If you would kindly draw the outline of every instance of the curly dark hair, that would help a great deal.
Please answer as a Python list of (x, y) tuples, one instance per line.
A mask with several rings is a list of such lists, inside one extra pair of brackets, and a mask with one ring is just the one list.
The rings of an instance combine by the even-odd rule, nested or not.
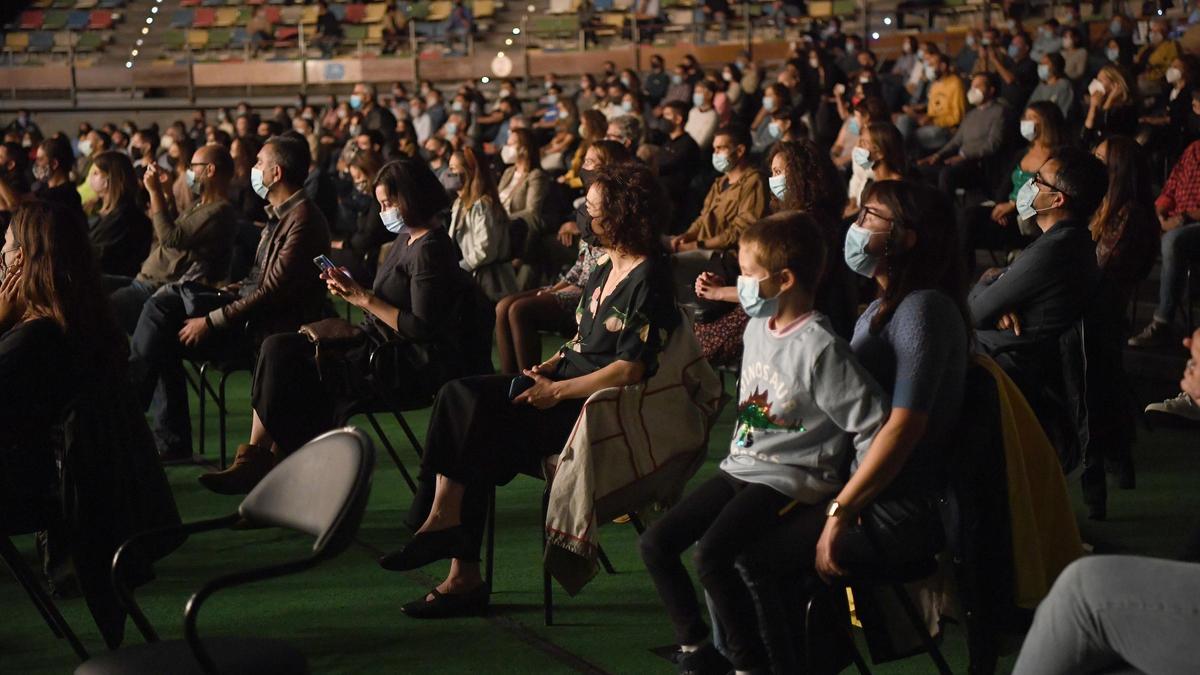
[(658, 201), (661, 197), (656, 181), (648, 168), (637, 162), (604, 165), (597, 170), (592, 186), (600, 191), (600, 216), (596, 218), (602, 225), (602, 237), (605, 247), (621, 251), (627, 254), (648, 256), (663, 253), (663, 247), (659, 230), (659, 215), (661, 211)]
[(812, 215), (826, 233), (834, 237), (845, 201), (846, 187), (828, 153), (822, 152), (816, 143), (809, 139), (777, 143), (768, 161), (769, 167), (776, 155), (782, 155), (787, 166), (787, 184), (784, 198), (777, 211), (802, 211)]

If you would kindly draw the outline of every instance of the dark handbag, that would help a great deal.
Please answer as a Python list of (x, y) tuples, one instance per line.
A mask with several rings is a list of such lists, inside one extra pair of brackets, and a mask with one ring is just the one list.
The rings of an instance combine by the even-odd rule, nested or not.
[(232, 303), (238, 297), (234, 293), (223, 291), (195, 281), (185, 281), (178, 284), (178, 293), (183, 303), (184, 311), (188, 317), (198, 317), (207, 315), (214, 310)]
[(364, 378), (363, 373), (359, 373), (355, 359), (346, 358), (346, 352), (365, 343), (367, 337), (364, 330), (339, 318), (328, 318), (301, 326), (298, 332), (314, 344), (314, 357), (319, 379), (335, 394), (350, 394)]

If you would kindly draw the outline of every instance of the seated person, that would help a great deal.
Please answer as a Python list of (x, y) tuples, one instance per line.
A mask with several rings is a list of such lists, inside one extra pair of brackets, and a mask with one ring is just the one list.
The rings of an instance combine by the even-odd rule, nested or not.
[[(421, 400), (432, 395), (445, 380), (490, 370), (487, 304), (465, 272), (459, 268), (457, 252), (445, 229), (437, 225), (437, 216), (449, 202), (431, 171), (422, 162), (404, 159), (386, 164), (371, 184), (385, 225), (398, 236), (369, 291), (347, 275), (342, 267), (320, 273), (330, 291), (363, 311), (362, 338), (329, 354), (323, 346), (318, 362), (310, 338), (293, 331), (274, 335), (264, 341), (255, 371), (252, 397), (253, 419), (249, 442), (238, 447), (237, 460), (230, 469), (200, 477), (202, 485), (220, 494), (245, 494), (281, 460), (313, 438), (343, 422), (356, 403), (369, 398), (374, 387), (398, 387), (399, 400)], [(398, 367), (392, 382), (374, 382), (370, 367), (371, 353), (380, 345), (393, 339), (438, 345), (427, 352), (444, 360), (417, 370), (411, 365)]]
[[(643, 382), (656, 372), (659, 355), (674, 330), (681, 329), (669, 267), (656, 231), (656, 185), (649, 170), (635, 163), (600, 168), (586, 198), (594, 232), (610, 255), (589, 278), (577, 312), (579, 333), (547, 362), (524, 372), (524, 381), (501, 375), (454, 380), (442, 388), (433, 406), (418, 491), (407, 521), (418, 533), (405, 547), (380, 559), (384, 569), (413, 570), (442, 559), (452, 558), (449, 575), (433, 591), (401, 608), (412, 618), (436, 618), (480, 613), (488, 606), (490, 590), (479, 575), (479, 553), (492, 486), (505, 484), (520, 472), (542, 473), (544, 459), (561, 451), (588, 397), (600, 390)], [(523, 382), (528, 388), (510, 401), (510, 388)]]
[(1165, 18), (1156, 18), (1149, 23), (1147, 42), (1138, 52), (1134, 59), (1134, 70), (1137, 75), (1137, 85), (1139, 93), (1143, 95), (1155, 95), (1164, 91), (1165, 74), (1170, 65), (1182, 53), (1179, 44), (1169, 38), (1171, 31), (1170, 23)]
[(986, 173), (986, 162), (992, 159), (1002, 148), (1006, 139), (1008, 108), (1004, 103), (996, 99), (996, 88), (994, 78), (983, 73), (972, 77), (972, 85), (967, 98), (972, 107), (953, 136), (940, 150), (917, 162), (919, 166), (928, 167), (931, 173), (936, 173), (938, 188), (945, 193), (953, 196), (959, 188), (978, 187)]
[[(858, 143), (852, 153), (855, 170), (848, 185), (847, 192), (848, 199), (843, 215), (846, 219), (856, 217), (861, 207), (862, 198), (872, 183), (884, 180), (902, 180), (908, 176), (909, 166), (903, 139), (898, 130), (891, 122), (885, 118), (879, 121), (872, 121), (863, 127)], [(861, 170), (864, 179), (860, 181), (855, 180)]]
[(997, 96), (1005, 102), (1010, 109), (1021, 109), (1026, 103), (1039, 81), (1037, 62), (1030, 58), (1030, 38), (1025, 32), (1017, 32), (1011, 39), (1006, 52), (1007, 59), (995, 59), (995, 75), (999, 81)]
[(714, 138), (712, 164), (718, 175), (705, 198), (700, 214), (685, 232), (670, 239), (670, 248), (676, 255), (676, 283), (686, 287), (675, 289), (682, 294), (681, 302), (695, 302), (692, 285), (713, 251), (732, 249), (743, 231), (766, 212), (768, 193), (766, 176), (750, 162), (749, 153), (752, 141), (744, 127), (730, 125), (719, 130)]
[(1060, 110), (1064, 119), (1072, 115), (1075, 98), (1074, 84), (1064, 76), (1065, 63), (1062, 56), (1057, 53), (1050, 53), (1043, 56), (1037, 66), (1037, 73), (1040, 81), (1034, 89), (1028, 100), (1030, 104), (1042, 101), (1049, 101), (1055, 104)]
[(1137, 130), (1137, 110), (1138, 104), (1126, 75), (1115, 65), (1109, 64), (1102, 67), (1088, 86), (1089, 95), (1087, 112), (1081, 134), (1084, 143), (1090, 150), (1110, 136), (1117, 135), (1134, 136)]
[(131, 338), (130, 375), (143, 406), (149, 404), (157, 386), (162, 388), (154, 411), (156, 440), (169, 457), (190, 456), (192, 438), (183, 360), (185, 353), (229, 360), (251, 359), (255, 348), (268, 336), (280, 332), (295, 332), (303, 324), (324, 317), (329, 309), (313, 258), (329, 253), (330, 230), (322, 214), (307, 197), (302, 186), (311, 162), (307, 142), (292, 132), (269, 139), (259, 154), (251, 180), (256, 193), (269, 202), (268, 219), (252, 270), (246, 278), (221, 290), (198, 285), (173, 284), (156, 292), (145, 304)]
[(1104, 198), (1091, 220), (1089, 227), (1096, 245), (1096, 255), (1101, 274), (1112, 282), (1116, 292), (1115, 304), (1117, 314), (1121, 314), (1134, 296), (1138, 286), (1149, 274), (1158, 254), (1160, 226), (1153, 210), (1145, 152), (1134, 138), (1114, 136), (1099, 145), (1095, 152), (1096, 158), (1105, 163), (1108, 173), (1107, 191)]
[[(573, 220), (563, 224), (559, 231), (560, 244), (565, 248), (575, 245), (575, 238), (579, 237), (576, 261), (555, 285), (509, 295), (496, 304), (496, 344), (502, 373), (520, 373), (539, 364), (543, 347), (539, 331), (573, 331), (575, 327), (575, 311), (588, 280), (605, 254), (590, 226), (592, 218), (588, 213), (585, 199), (580, 199)], [(596, 172), (602, 167), (623, 164), (632, 160), (624, 146), (614, 141), (600, 140), (589, 146), (580, 171), (585, 184), (589, 189)]]
[(498, 185), (498, 197), (510, 220), (521, 220), (527, 229), (525, 250), (516, 252), (513, 264), (517, 271), (519, 287), (526, 288), (537, 284), (548, 269), (543, 239), (555, 237), (556, 232), (551, 232), (546, 224), (543, 211), (549, 190), (549, 176), (540, 168), (540, 155), (531, 131), (527, 129), (514, 129), (509, 135), (508, 143), (501, 149), (500, 156), (506, 167)]
[(337, 266), (346, 268), (351, 278), (363, 284), (371, 283), (374, 278), (382, 246), (395, 238), (395, 234), (389, 231), (381, 220), (378, 204), (371, 192), (373, 180), (384, 163), (382, 156), (371, 150), (358, 152), (348, 165), (352, 188), (341, 200), (345, 207), (356, 214), (354, 231), (348, 236), (331, 244), (330, 258)]
[(719, 662), (693, 586), (679, 555), (695, 543), (697, 574), (723, 632), (725, 652), (738, 672), (766, 669), (769, 661), (758, 636), (756, 606), (734, 562), (765, 528), (774, 528), (795, 505), (823, 504), (844, 485), (843, 468), (855, 453), (865, 453), (888, 416), (883, 391), (858, 363), (844, 339), (837, 336), (827, 318), (814, 308), (814, 296), (825, 266), (826, 236), (813, 218), (795, 211), (771, 215), (748, 228), (740, 240), (738, 294), (742, 308), (752, 317), (746, 329), (737, 424), (718, 474), (693, 490), (644, 533), (639, 541), (642, 556), (673, 624), (682, 653), (681, 672), (704, 672), (705, 664)]
[(511, 249), (507, 215), (502, 205), (490, 172), (473, 150), (468, 148), (454, 153), (450, 160), (450, 171), (460, 178), (460, 188), (454, 196), (448, 232), (460, 252), (459, 265), (467, 271), (491, 301), (496, 302), (517, 291), (517, 283), (511, 260)]
[(191, 189), (197, 198), (191, 208), (177, 215), (170, 209), (167, 188), (162, 179), (166, 174), (158, 165), (150, 164), (143, 175), (143, 183), (149, 195), (149, 212), (154, 230), (154, 239), (149, 253), (136, 277), (104, 277), (119, 324), (129, 333), (133, 333), (146, 301), (164, 285), (185, 280), (215, 285), (225, 280), (229, 270), (238, 215), (227, 198), (234, 167), (229, 153), (222, 146), (206, 145), (195, 151), (191, 158)]
[[(1162, 263), (1159, 300), (1151, 322), (1127, 343), (1134, 347), (1160, 347), (1177, 344), (1172, 324), (1183, 295), (1188, 270), (1200, 257), (1200, 192), (1195, 188), (1200, 182), (1200, 140), (1190, 145), (1174, 168), (1154, 205), (1163, 234), (1161, 240)], [(1193, 105), (1200, 111), (1200, 99)]]
[(952, 71), (948, 56), (936, 52), (926, 54), (926, 77), (932, 81), (929, 87), (926, 105), (904, 105), (904, 113), (896, 118), (895, 123), (912, 147), (928, 152), (938, 149), (948, 142), (963, 119), (967, 103), (962, 79)]
[[(774, 672), (801, 672), (788, 657), (798, 649), (792, 635), (778, 635), (788, 624), (787, 615), (805, 603), (795, 604), (795, 589), (811, 583), (885, 565), (904, 565), (933, 556), (944, 548), (944, 531), (937, 504), (944, 492), (945, 466), (960, 416), (970, 349), (964, 279), (949, 199), (929, 186), (905, 181), (880, 181), (868, 190), (858, 222), (849, 229), (843, 249), (845, 262), (855, 273), (876, 279), (880, 293), (859, 319), (850, 345), (858, 361), (891, 399), (886, 423), (865, 451), (859, 451), (850, 464), (849, 478), (839, 492), (812, 505), (800, 504), (782, 517), (778, 526), (763, 531), (741, 560), (742, 573), (752, 589), (764, 620), (761, 628), (769, 640)], [(842, 644), (837, 637), (816, 647), (827, 653)], [(882, 561), (875, 543), (885, 552)]]
[(64, 137), (52, 137), (44, 140), (37, 146), (32, 172), (35, 182), (32, 187), (34, 196), (40, 199), (58, 203), (70, 209), (78, 210), (80, 216), (84, 215), (81, 198), (76, 186), (71, 180), (71, 172), (74, 163), (74, 159), (70, 144)]
[(1090, 219), (1104, 196), (1108, 175), (1103, 165), (1088, 152), (1065, 145), (1051, 152), (1050, 156), (1022, 188), (1016, 202), (1018, 219), (1034, 219), (1042, 234), (1007, 268), (987, 270), (970, 293), (969, 302), (978, 345), (1006, 370), (1038, 412), (1042, 388), (1056, 380), (1049, 374), (1062, 371), (1058, 338), (1081, 318), (1099, 279), (1094, 244), (1087, 228)]
[(1023, 246), (1028, 235), (1034, 234), (1032, 222), (1018, 220), (1016, 201), (1022, 188), (1046, 161), (1053, 150), (1066, 141), (1065, 122), (1057, 107), (1049, 101), (1032, 102), (1026, 109), (1019, 124), (1022, 138), (1029, 142), (1027, 148), (1019, 153), (1010, 172), (1004, 174), (992, 196), (996, 204), (990, 207), (982, 204), (968, 207), (962, 218), (961, 231), (969, 268), (974, 268), (975, 250), (979, 248), (1012, 250)]
[(153, 226), (138, 202), (138, 186), (131, 161), (123, 152), (103, 152), (96, 156), (87, 178), (88, 183), (99, 199), (99, 207), (96, 221), (89, 229), (89, 237), (102, 273), (126, 276), (136, 275), (149, 253), (153, 235)]
[[(680, 101), (672, 101), (662, 106), (662, 120), (668, 130), (666, 140), (662, 142), (658, 162), (660, 181), (673, 202), (674, 207), (673, 212), (678, 218), (684, 217), (689, 188), (702, 166), (701, 150), (695, 141), (685, 130), (690, 108)], [(677, 232), (688, 223), (674, 222), (670, 231)]]

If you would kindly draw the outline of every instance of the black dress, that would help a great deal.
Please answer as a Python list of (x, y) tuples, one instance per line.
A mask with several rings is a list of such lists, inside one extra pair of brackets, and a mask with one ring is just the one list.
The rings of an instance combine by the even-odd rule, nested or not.
[[(466, 485), (462, 508), (462, 520), (477, 544), (482, 540), (489, 487), (506, 484), (520, 472), (541, 475), (540, 460), (561, 451), (583, 407), (584, 399), (565, 400), (545, 410), (508, 401), (511, 374), (459, 379), (448, 383), (439, 392), (432, 411), (418, 491), (408, 515), (408, 525), (417, 527), (426, 519), (432, 503), (435, 476), (439, 474)], [(655, 256), (639, 264), (601, 303), (597, 301), (611, 272), (611, 263), (605, 259), (589, 278), (576, 313), (579, 334), (560, 349), (562, 355), (552, 379), (563, 380), (590, 374), (618, 360), (643, 363), (647, 379), (657, 370), (659, 354), (681, 319), (675, 303), (669, 260)]]
[[(415, 241), (400, 236), (389, 252), (372, 287), (375, 295), (399, 310), (398, 331), (369, 315), (362, 324), (363, 341), (340, 352), (322, 354), (322, 364), (328, 359), (336, 363), (339, 378), (329, 378), (327, 368), (318, 369), (313, 344), (298, 333), (277, 334), (267, 339), (262, 346), (255, 374), (252, 396), (253, 408), (283, 452), (292, 452), (319, 434), (343, 422), (344, 417), (362, 401), (372, 398), (375, 384), (371, 378), (369, 363), (371, 351), (385, 342), (398, 339), (430, 344), (438, 362), (439, 382), (395, 382), (397, 388), (436, 391), (436, 387), (449, 378), (491, 371), (480, 364), (490, 359), (490, 338), (494, 320), (490, 305), (474, 289), (473, 280), (458, 266), (456, 250), (445, 230), (436, 227)], [(412, 392), (405, 391), (404, 398), (410, 399)]]
[(107, 214), (103, 215), (90, 227), (89, 236), (102, 272), (106, 274), (127, 277), (136, 277), (149, 253), (153, 235), (153, 228), (150, 220), (131, 198), (118, 205)]

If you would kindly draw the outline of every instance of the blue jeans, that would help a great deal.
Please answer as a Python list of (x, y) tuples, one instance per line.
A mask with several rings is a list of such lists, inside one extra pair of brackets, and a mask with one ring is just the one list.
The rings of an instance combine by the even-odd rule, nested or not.
[(1131, 668), (1143, 673), (1200, 673), (1200, 653), (1194, 643), (1200, 632), (1200, 564), (1127, 556), (1096, 556), (1077, 560), (1065, 569), (1039, 607), (1013, 671), (1014, 675), (1053, 675), (1088, 672), (1111, 672)]
[(1161, 322), (1170, 323), (1180, 302), (1189, 267), (1200, 260), (1200, 223), (1188, 223), (1163, 234), (1161, 240), (1162, 265), (1160, 279), (1160, 295), (1159, 302), (1154, 314), (1154, 319)]

